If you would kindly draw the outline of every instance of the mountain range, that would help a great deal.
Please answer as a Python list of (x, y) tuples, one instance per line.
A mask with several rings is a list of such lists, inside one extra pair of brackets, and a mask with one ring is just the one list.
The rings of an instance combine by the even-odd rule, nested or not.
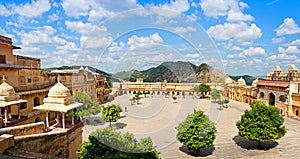
[[(129, 81), (134, 82), (136, 81), (136, 78), (143, 78), (145, 82), (161, 82), (165, 80), (172, 83), (198, 83), (223, 82), (228, 75), (226, 75), (220, 71), (215, 69), (211, 66), (205, 63), (203, 63), (198, 66), (189, 62), (178, 61), (176, 62), (164, 62), (157, 67), (153, 67), (143, 71), (135, 70), (118, 72), (113, 74), (107, 73), (99, 69), (88, 66), (83, 66), (84, 68), (87, 67), (92, 71), (102, 74), (108, 80), (109, 86), (113, 82)], [(65, 66), (42, 69), (44, 70), (42, 71), (59, 70), (78, 69), (82, 66), (78, 66)], [(243, 79), (245, 80), (247, 85), (251, 85), (253, 80), (256, 78), (248, 75), (242, 75)], [(241, 76), (230, 76), (233, 80), (237, 81)]]
[(206, 82), (204, 83), (215, 82), (224, 82), (226, 75), (210, 66), (208, 64), (204, 63), (198, 66), (193, 64), (189, 62), (178, 61), (176, 62), (164, 62), (158, 66), (142, 71), (135, 70), (118, 72), (112, 75), (112, 81), (123, 81), (121, 80), (129, 81), (134, 81), (138, 78), (143, 78), (145, 82), (161, 82), (165, 80), (172, 83), (199, 83)]

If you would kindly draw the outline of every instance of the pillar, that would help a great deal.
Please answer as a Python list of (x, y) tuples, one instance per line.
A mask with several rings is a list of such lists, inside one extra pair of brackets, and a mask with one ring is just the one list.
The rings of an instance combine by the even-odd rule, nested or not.
[(72, 110), (72, 125), (74, 125), (74, 110)]
[(8, 120), (7, 111), (7, 107), (4, 107), (4, 110), (5, 120), (4, 120), (6, 124)]
[(48, 115), (48, 111), (46, 111), (46, 130), (50, 129), (49, 128), (49, 124)]
[(20, 116), (20, 105), (18, 105), (18, 119), (22, 118)]
[(62, 124), (64, 131), (65, 129), (65, 113), (64, 112), (60, 112), (62, 113)]

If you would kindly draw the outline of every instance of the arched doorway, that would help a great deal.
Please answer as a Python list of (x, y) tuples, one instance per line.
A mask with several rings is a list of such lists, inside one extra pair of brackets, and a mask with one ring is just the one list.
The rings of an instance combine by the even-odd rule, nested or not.
[(40, 100), (39, 97), (35, 97), (34, 100), (34, 107), (37, 106), (41, 105), (40, 104)]
[(274, 105), (275, 107), (275, 95), (272, 93), (270, 93), (269, 98), (269, 105)]
[(260, 98), (263, 99), (264, 99), (264, 92), (260, 92)]
[(296, 110), (296, 116), (299, 116), (299, 110)]
[(40, 122), (41, 122), (41, 118), (37, 117), (35, 120), (35, 123)]

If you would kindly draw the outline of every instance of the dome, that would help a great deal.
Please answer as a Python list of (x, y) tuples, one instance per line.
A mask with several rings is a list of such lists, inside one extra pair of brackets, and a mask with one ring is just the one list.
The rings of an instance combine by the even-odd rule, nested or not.
[(274, 72), (281, 72), (282, 71), (279, 65), (276, 65), (275, 70), (274, 68)]
[(5, 82), (5, 79), (4, 81), (0, 86), (0, 96), (5, 96), (13, 94), (15, 94), (15, 91), (13, 87)]
[(252, 86), (257, 86), (258, 78), (257, 78), (252, 82)]
[(298, 71), (296, 66), (293, 64), (292, 63), (288, 69), (288, 71)]
[(48, 96), (51, 97), (66, 97), (71, 96), (70, 91), (70, 90), (61, 83), (58, 81), (59, 82), (55, 84), (49, 91)]
[(238, 85), (246, 85), (246, 84), (245, 80), (241, 77), (242, 78), (238, 79)]
[(227, 84), (229, 84), (233, 83), (233, 81), (229, 76), (225, 79), (225, 83)]

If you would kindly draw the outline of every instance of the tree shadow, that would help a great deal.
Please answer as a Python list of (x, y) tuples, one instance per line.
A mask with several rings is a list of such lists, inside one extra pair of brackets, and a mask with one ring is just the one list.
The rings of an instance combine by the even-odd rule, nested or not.
[(91, 126), (104, 125), (105, 123), (105, 121), (99, 117), (86, 117), (81, 120), (83, 121), (85, 125), (93, 125)]
[(128, 125), (125, 123), (118, 122), (113, 125), (114, 126), (118, 129), (122, 129)]
[(193, 153), (193, 149), (191, 149), (184, 145), (183, 144), (180, 148), (179, 146), (179, 150), (189, 155), (197, 157), (205, 157), (211, 155), (212, 155), (212, 154), (215, 149), (215, 147), (203, 148), (201, 148), (200, 153), (197, 155)]
[(253, 141), (245, 139), (245, 138), (238, 135), (236, 135), (233, 139), (237, 145), (241, 147), (242, 148), (249, 150), (269, 150), (277, 146), (278, 144), (278, 142), (277, 141), (271, 142), (261, 142), (261, 143), (260, 147), (257, 141)]

